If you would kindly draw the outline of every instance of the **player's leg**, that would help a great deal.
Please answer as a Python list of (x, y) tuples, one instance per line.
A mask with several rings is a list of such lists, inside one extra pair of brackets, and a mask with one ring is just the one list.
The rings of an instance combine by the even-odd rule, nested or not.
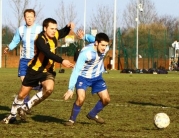
[[(74, 124), (79, 113), (84, 102), (86, 96), (86, 92), (85, 92), (88, 86), (90, 86), (90, 82), (86, 81), (88, 80), (83, 77), (79, 76), (77, 80), (76, 87), (76, 91), (77, 89), (76, 94), (77, 97), (74, 103), (72, 108), (71, 115), (68, 122), (67, 122), (63, 125), (70, 126)], [(82, 82), (84, 83), (81, 83)]]
[(18, 111), (17, 111), (20, 106), (23, 105), (24, 101), (24, 99), (29, 93), (32, 88), (33, 87), (27, 87), (22, 85), (22, 86), (19, 93), (15, 98), (13, 102), (10, 115), (4, 119), (3, 120), (2, 122), (7, 124), (12, 123), (14, 123), (16, 120), (16, 116)]
[(30, 110), (33, 106), (39, 105), (38, 104), (40, 103), (50, 96), (51, 95), (54, 88), (54, 81), (50, 79), (42, 82), (42, 87), (43, 89), (37, 93), (37, 94), (33, 96), (27, 104)]
[(21, 107), (21, 110), (24, 110), (26, 112), (32, 108), (34, 106), (35, 106), (43, 101), (51, 95), (54, 88), (54, 86), (55, 74), (49, 73), (42, 73), (40, 76), (39, 74), (40, 78), (39, 80), (43, 81), (41, 82), (43, 89), (36, 94), (25, 104)]
[(105, 122), (102, 118), (98, 116), (98, 113), (103, 110), (103, 108), (110, 102), (110, 98), (107, 90), (107, 89), (100, 92), (98, 92), (98, 94), (100, 98), (100, 99), (96, 104), (92, 110), (86, 115), (87, 118), (95, 121), (98, 123), (104, 124), (103, 123)]
[(106, 87), (105, 81), (101, 78), (103, 77), (99, 77), (99, 79), (93, 81), (92, 90), (93, 95), (95, 93), (97, 93), (100, 99), (96, 104), (92, 110), (88, 113), (86, 117), (89, 119), (96, 121), (98, 123), (102, 123), (100, 124), (104, 123), (104, 120), (97, 115), (110, 101), (110, 97), (108, 91)]
[(68, 122), (65, 123), (66, 126), (70, 126), (74, 124), (79, 113), (83, 104), (85, 99), (86, 93), (84, 89), (78, 89), (76, 93), (77, 93), (77, 97), (75, 102), (74, 103), (72, 108), (71, 115)]
[[(27, 71), (28, 65), (28, 61), (29, 63), (30, 59), (26, 59), (22, 58), (23, 59), (20, 59), (18, 71), (18, 77), (20, 77), (21, 81), (23, 81)], [(27, 95), (24, 100), (25, 104), (26, 103), (30, 100), (30, 95)]]

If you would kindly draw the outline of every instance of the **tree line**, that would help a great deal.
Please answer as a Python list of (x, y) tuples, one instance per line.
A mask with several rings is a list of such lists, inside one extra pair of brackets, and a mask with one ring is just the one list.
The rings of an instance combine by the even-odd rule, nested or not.
[[(179, 22), (176, 17), (174, 17), (171, 15), (165, 15), (159, 16), (156, 11), (155, 4), (150, 0), (142, 0), (140, 1), (143, 6), (144, 11), (139, 13), (139, 33), (140, 39), (143, 35), (147, 35), (150, 30), (150, 35), (156, 39), (162, 39), (165, 31), (167, 35), (172, 41), (179, 39), (179, 31), (178, 33), (179, 26)], [(9, 0), (8, 2), (12, 9), (13, 13), (17, 20), (17, 24), (15, 24), (7, 17), (8, 25), (3, 26), (2, 36), (2, 40), (3, 44), (8, 44), (11, 40), (13, 36), (15, 30), (22, 24), (23, 20), (23, 11), (27, 8), (31, 7), (31, 8), (35, 9), (37, 18), (36, 21), (42, 21), (43, 17), (42, 10), (44, 6), (43, 4), (37, 2), (33, 3), (29, 0)], [(104, 32), (108, 34), (112, 39), (113, 35), (113, 14), (114, 10), (108, 5), (101, 4), (96, 6), (96, 10), (92, 10), (90, 19), (86, 27), (86, 33), (90, 33), (90, 28), (96, 28), (100, 32)], [(136, 0), (131, 0), (127, 5), (123, 13), (117, 12), (117, 22), (118, 26), (116, 30), (120, 28), (122, 37), (127, 38), (135, 34), (136, 28), (136, 15), (137, 5)], [(84, 26), (79, 24), (79, 20), (77, 15), (77, 11), (75, 3), (65, 4), (64, 0), (60, 0), (58, 4), (58, 9), (55, 10), (56, 15), (56, 19), (60, 28), (65, 26), (67, 22), (72, 21), (77, 25), (77, 29), (82, 28)], [(122, 18), (120, 18), (122, 14)], [(59, 11), (60, 8), (60, 13)], [(120, 21), (120, 26), (119, 24)]]

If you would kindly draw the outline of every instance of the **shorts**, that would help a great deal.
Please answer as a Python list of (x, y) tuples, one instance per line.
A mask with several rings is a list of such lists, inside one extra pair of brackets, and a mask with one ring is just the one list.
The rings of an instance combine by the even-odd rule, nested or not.
[(107, 89), (106, 84), (101, 75), (100, 76), (93, 78), (85, 78), (81, 76), (78, 77), (76, 85), (76, 89), (84, 89), (86, 91), (87, 88), (90, 87), (92, 88), (91, 92), (92, 94), (97, 93), (106, 89)]
[(28, 66), (28, 62), (32, 59), (26, 59), (22, 58), (21, 60), (20, 58), (19, 64), (18, 73), (18, 77), (25, 76), (26, 74), (26, 73)]
[(22, 83), (22, 85), (31, 87), (35, 87), (39, 85), (39, 81), (40, 83), (46, 80), (51, 80), (55, 81), (56, 72), (41, 72), (35, 71), (31, 69), (28, 69), (25, 77)]

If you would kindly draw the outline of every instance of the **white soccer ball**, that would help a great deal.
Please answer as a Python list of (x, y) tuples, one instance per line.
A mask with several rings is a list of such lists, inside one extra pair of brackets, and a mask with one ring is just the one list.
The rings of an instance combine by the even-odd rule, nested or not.
[(165, 128), (170, 124), (170, 120), (169, 116), (165, 113), (157, 113), (154, 117), (154, 123), (156, 127), (162, 129), (160, 128)]

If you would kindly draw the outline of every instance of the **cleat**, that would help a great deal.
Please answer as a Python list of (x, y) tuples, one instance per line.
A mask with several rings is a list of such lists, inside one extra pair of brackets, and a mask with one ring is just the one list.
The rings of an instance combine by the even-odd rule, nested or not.
[(21, 107), (20, 106), (17, 110), (17, 112), (19, 115), (20, 119), (25, 121), (26, 119), (26, 111)]
[(29, 109), (30, 110), (26, 111), (25, 110), (26, 114), (31, 115), (32, 113), (33, 112)]
[(74, 121), (73, 120), (69, 120), (69, 121), (64, 123), (65, 126), (73, 126), (74, 125)]
[(97, 123), (104, 124), (105, 122), (102, 118), (97, 115), (95, 117), (91, 117), (88, 113), (86, 116), (89, 120), (93, 120), (97, 122)]
[(0, 122), (3, 124), (13, 124), (17, 122), (16, 117), (10, 117), (12, 118), (7, 117), (5, 118)]

